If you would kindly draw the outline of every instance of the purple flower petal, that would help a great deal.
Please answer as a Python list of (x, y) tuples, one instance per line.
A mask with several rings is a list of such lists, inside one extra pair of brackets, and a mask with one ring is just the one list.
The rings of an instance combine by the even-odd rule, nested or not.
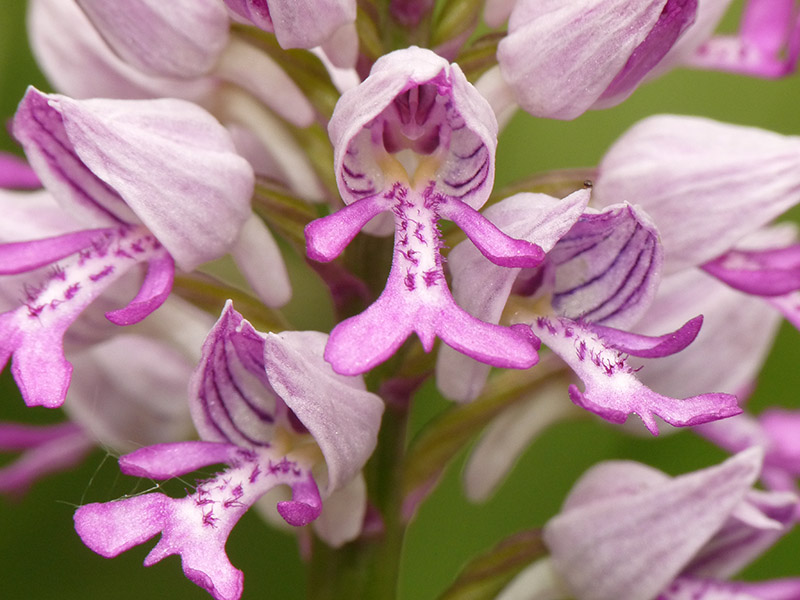
[(34, 426), (6, 423), (0, 423), (0, 451), (24, 451), (16, 460), (4, 464), (0, 470), (0, 493), (12, 495), (18, 497), (24, 494), (32, 484), (50, 474), (71, 469), (80, 463), (94, 447), (92, 440), (74, 423), (65, 423), (43, 426)]
[(26, 162), (12, 154), (0, 153), (0, 188), (7, 189), (36, 189), (41, 187), (41, 183), (34, 170), (30, 168)]
[[(681, 352), (655, 361), (631, 359), (628, 363), (637, 368), (645, 365), (638, 373), (639, 379), (648, 386), (672, 397), (690, 396), (709, 390), (740, 394), (751, 387), (761, 368), (771, 347), (780, 324), (780, 315), (760, 298), (744, 295), (727, 287), (699, 269), (689, 269), (664, 278), (654, 301), (645, 316), (636, 327), (637, 332), (648, 335), (655, 335), (674, 328), (698, 313), (704, 314), (703, 326), (694, 342)], [(737, 364), (737, 369), (731, 369), (730, 364)]]
[(201, 468), (222, 463), (229, 463), (235, 460), (239, 449), (236, 445), (201, 441), (187, 441), (183, 442), (165, 443), (145, 447), (123, 456), (119, 460), (120, 470), (127, 475), (163, 480), (181, 476)]
[(520, 105), (527, 111), (537, 116), (572, 120), (591, 107), (611, 87), (609, 94), (626, 96), (646, 73), (667, 51), (694, 16), (694, 2), (642, 1), (631, 2), (587, 0), (554, 6), (542, 6), (535, 0), (520, 0), (515, 6), (509, 21), (509, 34), (498, 46), (498, 58), (504, 77), (515, 91)]
[(306, 226), (305, 231), (307, 256), (313, 260), (320, 262), (329, 262), (335, 259), (356, 236), (368, 221), (380, 213), (389, 209), (392, 204), (392, 196), (376, 195), (363, 198), (326, 217), (314, 220)]
[[(712, 539), (740, 504), (758, 476), (762, 457), (758, 451), (746, 451), (719, 465), (672, 479), (648, 476), (637, 485), (635, 477), (622, 486), (602, 471), (591, 470), (582, 478), (593, 480), (591, 486), (601, 492), (595, 502), (588, 499), (579, 505), (567, 503), (562, 512), (547, 523), (544, 530), (544, 539), (551, 552), (553, 564), (575, 596), (584, 600), (649, 600), (666, 588), (708, 541)], [(613, 492), (602, 493), (604, 481), (612, 486)], [(620, 471), (627, 463), (618, 463)]]
[(751, 0), (746, 3), (738, 35), (715, 36), (700, 46), (687, 61), (693, 66), (702, 68), (720, 70), (760, 77), (775, 78), (789, 75), (796, 69), (800, 47), (800, 15), (793, 0)]
[(225, 0), (227, 6), (238, 16), (258, 27), (270, 32), (274, 32), (279, 43), (284, 48), (312, 48), (320, 45), (328, 39), (343, 25), (354, 22), (356, 17), (356, 0), (315, 0), (297, 3), (293, 0)]
[(144, 72), (167, 77), (196, 77), (209, 71), (215, 64), (228, 39), (228, 17), (223, 7), (216, 0), (176, 0), (167, 4), (153, 0), (134, 0), (123, 5), (109, 0), (76, 0), (108, 44), (122, 59)]
[(586, 388), (583, 393), (573, 384), (569, 389), (570, 397), (574, 403), (595, 413), (613, 423), (625, 422), (629, 414), (634, 413), (640, 417), (652, 434), (657, 435), (658, 429), (654, 416), (658, 416), (674, 426), (689, 426), (741, 413), (735, 397), (728, 394), (714, 393), (704, 394), (681, 400), (661, 395), (649, 389), (636, 378), (635, 370), (627, 364), (625, 355), (608, 346), (581, 323), (565, 319), (539, 317), (532, 324), (534, 332), (550, 349), (561, 357), (584, 382)]
[(698, 0), (668, 0), (664, 6), (658, 20), (645, 39), (631, 54), (626, 64), (603, 93), (595, 107), (606, 107), (616, 105), (629, 96), (674, 45), (683, 34), (694, 22), (698, 4)]
[(0, 274), (2, 275), (22, 273), (49, 265), (91, 246), (94, 241), (113, 235), (114, 229), (94, 229), (78, 231), (49, 238), (22, 242), (16, 242), (0, 244)]
[(544, 250), (536, 244), (525, 240), (517, 239), (508, 236), (501, 231), (487, 218), (468, 205), (459, 202), (445, 201), (438, 205), (439, 214), (444, 218), (451, 220), (457, 224), (484, 256), (497, 265), (508, 268), (532, 268), (538, 266), (544, 258)]
[(655, 294), (661, 273), (662, 251), (658, 233), (645, 214), (629, 205), (613, 205), (596, 214), (584, 214), (547, 255), (555, 270), (555, 283), (551, 303), (557, 314), (573, 319), (578, 319), (613, 327), (624, 327), (637, 321), (647, 309)]
[(211, 460), (215, 452), (205, 450), (212, 446), (221, 448), (231, 466), (225, 471), (198, 484), (195, 493), (177, 500), (157, 493), (101, 504), (91, 504), (80, 507), (74, 517), (76, 530), (85, 544), (94, 551), (106, 557), (112, 557), (161, 533), (160, 540), (146, 558), (144, 564), (150, 566), (173, 554), (180, 554), (184, 573), (188, 579), (207, 590), (217, 600), (236, 600), (241, 596), (243, 575), (229, 561), (224, 550), (227, 538), (240, 517), (261, 497), (276, 486), (284, 484), (292, 487), (293, 499), (281, 504), (287, 520), (295, 526), (304, 525), (319, 515), (321, 503), (310, 471), (302, 465), (267, 449), (254, 451), (238, 449), (233, 445), (183, 442), (189, 456), (181, 457), (181, 444), (169, 445), (170, 453), (143, 459), (148, 469), (165, 467), (162, 473), (177, 472)]
[(671, 355), (683, 350), (692, 343), (698, 334), (703, 320), (703, 316), (698, 316), (685, 323), (681, 328), (671, 333), (658, 336), (646, 336), (607, 327), (591, 323), (584, 323), (585, 328), (597, 336), (609, 347), (624, 353), (645, 358), (658, 358)]
[[(12, 352), (14, 356), (12, 372), (27, 404), (57, 407), (63, 403), (71, 375), (72, 368), (63, 355), (63, 337), (68, 327), (76, 320), (83, 310), (114, 282), (140, 262), (164, 259), (167, 253), (146, 229), (139, 227), (103, 231), (90, 240), (90, 245), (58, 266), (40, 286), (29, 287), (25, 303), (17, 309), (0, 315), (0, 365), (5, 365)], [(62, 238), (54, 238), (57, 250), (46, 251), (47, 256), (63, 253)], [(157, 308), (151, 304), (146, 309)]]
[[(589, 199), (588, 190), (580, 190), (561, 200), (557, 200), (543, 194), (518, 194), (488, 208), (484, 215), (505, 233), (516, 238), (534, 242), (546, 252), (550, 251), (581, 215)], [(454, 247), (448, 256), (454, 298), (469, 314), (489, 323), (499, 323), (514, 283), (521, 273), (519, 269), (499, 267), (491, 263), (471, 242), (466, 241)], [(474, 399), (480, 392), (489, 372), (488, 366), (443, 346), (437, 361), (437, 386), (447, 398), (462, 402)], [(539, 269), (548, 268), (546, 264)]]
[(703, 269), (735, 289), (751, 294), (767, 296), (779, 296), (800, 289), (800, 244), (794, 244), (790, 246), (765, 250), (732, 250), (713, 260), (702, 265)]
[(236, 153), (228, 132), (206, 112), (194, 104), (170, 99), (144, 101), (98, 100), (75, 101), (63, 96), (42, 94), (31, 87), (23, 100), (15, 118), (14, 132), (25, 148), (31, 162), (47, 188), (60, 202), (84, 207), (95, 223), (144, 223), (165, 246), (182, 269), (190, 270), (201, 263), (219, 257), (233, 245), (243, 224), (249, 216), (254, 173), (248, 163)]
[(264, 336), (255, 330), (228, 302), (220, 318), (209, 333), (203, 345), (201, 360), (191, 379), (189, 395), (192, 417), (198, 432), (203, 440), (233, 443), (241, 447), (250, 448), (266, 446), (273, 436), (276, 422), (286, 411), (286, 407), (273, 390), (267, 378), (264, 359)]
[(164, 254), (148, 262), (148, 270), (142, 285), (136, 296), (125, 308), (107, 312), (106, 317), (115, 324), (122, 326), (137, 323), (146, 317), (163, 304), (171, 292), (174, 276), (174, 261), (169, 254)]

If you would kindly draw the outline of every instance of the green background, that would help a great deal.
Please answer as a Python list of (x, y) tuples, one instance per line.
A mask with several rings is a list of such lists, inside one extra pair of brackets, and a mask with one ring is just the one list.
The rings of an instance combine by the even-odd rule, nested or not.
[[(521, 459), (512, 476), (487, 504), (473, 506), (462, 497), (459, 478), (463, 456), (447, 473), (442, 486), (421, 509), (408, 534), (401, 575), (401, 597), (407, 600), (423, 600), (436, 597), (452, 580), (466, 560), (516, 530), (539, 526), (555, 513), (574, 480), (590, 465), (607, 458), (635, 458), (675, 474), (717, 463), (725, 454), (690, 433), (682, 432), (656, 439), (625, 435), (597, 419), (559, 425), (540, 436)], [(145, 570), (141, 564), (152, 543), (134, 549), (111, 561), (98, 557), (83, 546), (72, 529), (72, 513), (79, 503), (117, 498), (136, 489), (137, 481), (118, 474), (113, 456), (98, 450), (77, 471), (55, 475), (37, 484), (21, 503), (0, 497), (0, 597), (5, 599), (206, 598), (210, 596), (182, 577), (177, 556)], [(703, 115), (725, 121), (754, 125), (791, 135), (800, 135), (800, 78), (765, 81), (724, 74), (679, 70), (643, 87), (619, 108), (589, 113), (571, 122), (539, 120), (520, 113), (501, 136), (497, 164), (498, 185), (540, 170), (595, 165), (609, 144), (634, 122), (648, 115), (663, 112)], [(227, 543), (231, 561), (245, 572), (245, 598), (299, 599), (305, 596), (304, 572), (295, 538), (269, 528), (254, 514), (245, 515)], [(0, 119), (9, 120), (28, 83), (48, 90), (26, 46), (23, 1), (0, 0)], [(800, 370), (797, 332), (784, 324), (749, 406), (756, 412), (771, 404), (799, 407)], [(800, 574), (800, 534), (794, 532), (743, 574), (750, 579)], [(57, 410), (25, 409), (7, 372), (0, 378), (0, 420), (51, 422), (61, 417)], [(428, 385), (415, 403), (413, 422), (416, 429), (447, 405)], [(0, 145), (5, 151), (15, 148), (6, 135)]]

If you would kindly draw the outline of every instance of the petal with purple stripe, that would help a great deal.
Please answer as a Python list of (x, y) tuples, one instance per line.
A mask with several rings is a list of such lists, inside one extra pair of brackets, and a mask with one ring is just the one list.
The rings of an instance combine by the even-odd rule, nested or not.
[(258, 332), (234, 310), (229, 301), (219, 319), (207, 336), (203, 346), (201, 360), (191, 378), (189, 396), (192, 417), (199, 434), (204, 440), (233, 443), (244, 448), (266, 446), (273, 435), (275, 422), (283, 404), (272, 389), (267, 379), (264, 360), (264, 336)]
[(646, 311), (654, 296), (660, 278), (662, 259), (662, 248), (655, 228), (641, 211), (629, 205), (613, 205), (598, 213), (585, 213), (548, 254), (548, 258), (555, 267), (555, 284), (553, 292), (552, 305), (558, 315), (574, 319), (579, 319), (614, 327), (622, 327), (632, 324)]

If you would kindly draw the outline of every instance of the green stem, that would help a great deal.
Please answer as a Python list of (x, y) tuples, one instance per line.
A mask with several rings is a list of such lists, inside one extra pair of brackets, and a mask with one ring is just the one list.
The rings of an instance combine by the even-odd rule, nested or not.
[(379, 533), (366, 532), (361, 538), (338, 549), (329, 548), (320, 540), (314, 539), (309, 575), (309, 598), (316, 600), (338, 600), (342, 598), (389, 600), (396, 598), (400, 561), (406, 527), (406, 523), (402, 516), (402, 465), (405, 454), (408, 413), (408, 402), (401, 398), (393, 402), (390, 392), (382, 394), (387, 402), (377, 448), (365, 470), (367, 486), (371, 493), (370, 501), (380, 514), (381, 526)]

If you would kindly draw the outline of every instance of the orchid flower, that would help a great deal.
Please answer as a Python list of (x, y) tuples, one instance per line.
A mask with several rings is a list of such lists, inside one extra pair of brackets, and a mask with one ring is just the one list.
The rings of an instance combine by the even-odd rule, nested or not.
[[(574, 385), (569, 387), (570, 400), (612, 422), (623, 423), (631, 412), (637, 414), (654, 435), (658, 432), (655, 415), (676, 426), (692, 425), (741, 413), (734, 398), (728, 394), (709, 393), (681, 400), (658, 394), (641, 383), (627, 356), (658, 358), (679, 352), (694, 340), (703, 318), (693, 318), (671, 333), (643, 337), (626, 330), (642, 316), (653, 299), (660, 276), (662, 251), (655, 228), (643, 212), (629, 205), (616, 204), (601, 212), (587, 208), (567, 231), (551, 237), (546, 261), (536, 269), (498, 269), (482, 259), (468, 241), (454, 248), (449, 257), (455, 295), (472, 314), (499, 323), (505, 309), (511, 322), (529, 324), (537, 336), (585, 382), (585, 392)], [(542, 215), (559, 214), (575, 194), (562, 201), (543, 195), (519, 194), (490, 207), (485, 213), (500, 229), (524, 239), (538, 239), (537, 223), (550, 221)], [(437, 367), (437, 384), (446, 397), (463, 401), (476, 398), (488, 374), (487, 368), (442, 349)], [(573, 209), (583, 210), (587, 197)]]
[[(649, 118), (637, 124), (616, 142), (600, 162), (593, 200), (599, 207), (624, 199), (636, 199), (651, 216), (657, 225), (665, 246), (665, 272), (669, 274), (698, 266), (735, 290), (762, 298), (800, 328), (800, 247), (794, 234), (777, 236), (773, 231), (761, 231), (773, 220), (800, 202), (800, 138), (781, 135), (758, 129), (715, 122), (707, 119), (664, 115)], [(755, 241), (747, 242), (752, 236), (759, 236)]]
[(727, 71), (760, 77), (776, 78), (790, 74), (795, 70), (800, 52), (800, 16), (795, 0), (752, 0), (746, 5), (739, 33), (734, 36), (714, 36), (715, 31), (732, 0), (644, 0), (636, 2), (602, 2), (595, 0), (576, 2), (552, 2), (544, 5), (536, 0), (494, 0), (486, 5), (486, 21), (495, 26), (509, 17), (509, 32), (497, 48), (501, 79), (493, 68), (477, 86), (493, 99), (492, 106), (499, 110), (505, 105), (514, 102), (535, 116), (572, 120), (587, 110), (607, 108), (623, 101), (643, 82), (654, 78), (676, 67), (683, 66)]
[(49, 238), (17, 241), (0, 245), (2, 274), (20, 274), (54, 265), (42, 279), (27, 286), (23, 305), (0, 316), (0, 364), (5, 365), (13, 353), (12, 371), (27, 405), (61, 406), (73, 371), (63, 354), (63, 335), (84, 309), (135, 265), (147, 264), (147, 273), (137, 295), (127, 307), (107, 312), (107, 318), (118, 326), (139, 322), (164, 302), (171, 289), (175, 265), (189, 271), (201, 263), (219, 257), (236, 244), (240, 231), (252, 214), (249, 205), (254, 176), (247, 162), (236, 154), (226, 131), (206, 112), (194, 105), (178, 100), (128, 101), (102, 100), (77, 101), (60, 95), (47, 95), (31, 88), (21, 103), (14, 121), (14, 134), (25, 148), (29, 161), (46, 188), (79, 226)]
[[(162, 480), (223, 462), (229, 468), (198, 483), (194, 493), (176, 500), (157, 492), (113, 502), (89, 504), (79, 508), (75, 515), (76, 530), (86, 545), (103, 556), (112, 557), (161, 533), (161, 539), (144, 561), (147, 567), (172, 554), (181, 554), (185, 576), (220, 600), (234, 600), (242, 596), (243, 574), (228, 561), (225, 551), (226, 539), (240, 517), (260, 498), (278, 486), (289, 485), (293, 499), (277, 503), (277, 510), (288, 524), (298, 527), (324, 517), (323, 499), (346, 487), (358, 474), (375, 447), (383, 405), (381, 399), (366, 391), (362, 379), (335, 374), (322, 358), (326, 335), (315, 332), (258, 333), (229, 303), (203, 345), (203, 356), (190, 385), (190, 409), (201, 440), (148, 446), (120, 458), (120, 468), (126, 474)], [(358, 535), (367, 509), (363, 486), (361, 496), (344, 511), (335, 511), (337, 520), (324, 529), (338, 545)], [(320, 477), (327, 482), (320, 495), (317, 481)]]
[(425, 351), (430, 351), (437, 335), (447, 344), (482, 361), (502, 367), (527, 368), (537, 361), (535, 342), (525, 328), (505, 328), (478, 321), (455, 304), (446, 283), (439, 251), (441, 244), (437, 224), (440, 218), (453, 220), (492, 262), (508, 267), (534, 266), (542, 260), (542, 250), (534, 244), (507, 237), (476, 211), (486, 202), (493, 183), (497, 124), (489, 106), (466, 80), (460, 69), (430, 51), (415, 47), (390, 53), (376, 62), (369, 77), (360, 85), (344, 94), (337, 105), (328, 130), (334, 147), (336, 180), (346, 208), (308, 224), (306, 231), (308, 257), (318, 261), (330, 261), (337, 257), (365, 224), (380, 213), (390, 211), (394, 217), (395, 245), (392, 267), (384, 292), (366, 311), (335, 326), (324, 355), (338, 373), (359, 374), (388, 359), (412, 332), (418, 333)]
[[(207, 315), (177, 298), (171, 298), (142, 325), (135, 327), (136, 333), (121, 334), (71, 353), (75, 373), (64, 405), (71, 421), (54, 425), (0, 424), (0, 450), (7, 452), (21, 451), (20, 457), (0, 469), (0, 492), (17, 496), (24, 494), (31, 484), (51, 473), (68, 469), (80, 463), (91, 450), (98, 446), (115, 453), (129, 451), (145, 445), (187, 438), (192, 429), (185, 397), (190, 374), (196, 360), (188, 360), (195, 351), (184, 347), (196, 338), (199, 328), (207, 322)], [(150, 334), (156, 322), (168, 322), (172, 326), (159, 336)], [(199, 350), (201, 338), (195, 345)], [(71, 331), (66, 338), (74, 337)]]
[(673, 478), (655, 469), (634, 462), (612, 461), (597, 464), (576, 483), (559, 513), (545, 525), (543, 538), (551, 556), (525, 570), (497, 597), (503, 600), (574, 598), (578, 600), (675, 600), (693, 598), (728, 600), (791, 599), (800, 594), (800, 578), (756, 583), (732, 582), (727, 580), (765, 551), (793, 525), (798, 496), (785, 492), (765, 492), (752, 489), (761, 467), (761, 453), (754, 449), (743, 452), (719, 465)]
[(537, 116), (562, 119), (573, 119), (589, 109), (613, 106), (628, 97), (647, 74), (664, 56), (693, 22), (698, 6), (697, 0), (589, 0), (565, 2), (561, 1), (543, 3), (538, 0), (518, 0), (510, 14), (508, 35), (500, 43), (497, 56), (502, 74), (523, 109)]

